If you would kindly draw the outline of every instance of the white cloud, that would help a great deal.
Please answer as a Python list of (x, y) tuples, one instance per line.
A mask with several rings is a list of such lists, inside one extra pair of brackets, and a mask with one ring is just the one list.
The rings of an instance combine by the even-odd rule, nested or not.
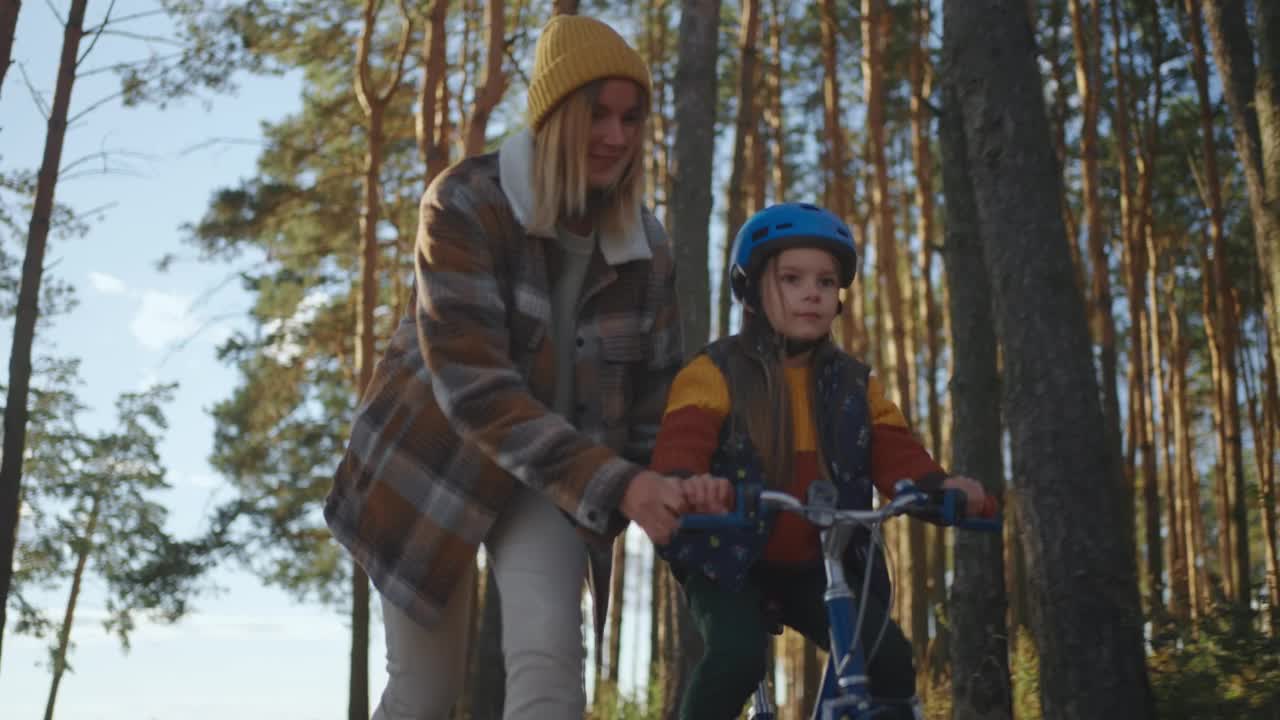
[(139, 294), (140, 306), (130, 326), (133, 335), (147, 349), (156, 350), (161, 349), (172, 343), (186, 339), (198, 329), (198, 320), (190, 314), (191, 297), (158, 291), (148, 290)]
[(104, 294), (113, 295), (125, 294), (127, 288), (126, 284), (118, 278), (108, 274), (94, 271), (89, 273), (89, 280), (94, 289)]

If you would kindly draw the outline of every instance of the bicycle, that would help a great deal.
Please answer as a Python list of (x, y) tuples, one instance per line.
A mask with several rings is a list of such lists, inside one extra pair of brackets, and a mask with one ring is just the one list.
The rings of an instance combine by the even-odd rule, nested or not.
[[(1000, 519), (966, 518), (963, 513), (966, 499), (962, 491), (950, 489), (931, 494), (918, 489), (908, 480), (897, 482), (894, 499), (874, 510), (840, 509), (836, 507), (837, 489), (828, 481), (818, 481), (811, 484), (806, 504), (786, 492), (766, 490), (739, 493), (734, 511), (722, 515), (696, 514), (683, 516), (681, 527), (693, 529), (726, 529), (746, 526), (755, 522), (751, 494), (759, 511), (779, 510), (797, 513), (819, 528), (827, 586), (823, 596), (828, 616), (831, 649), (825, 673), (811, 717), (817, 720), (872, 720), (889, 708), (871, 697), (862, 636), (863, 613), (845, 577), (843, 556), (855, 529), (860, 526), (869, 529), (872, 546), (880, 542), (879, 527), (889, 518), (908, 513), (944, 525), (976, 530), (1000, 531)], [(765, 678), (753, 694), (750, 720), (776, 720), (777, 713)], [(868, 552), (861, 594), (868, 594), (875, 552)]]

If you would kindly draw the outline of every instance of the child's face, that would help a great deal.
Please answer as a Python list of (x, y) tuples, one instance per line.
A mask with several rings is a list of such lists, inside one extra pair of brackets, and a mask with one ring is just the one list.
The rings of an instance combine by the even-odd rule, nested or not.
[(835, 258), (827, 251), (814, 248), (791, 248), (783, 251), (769, 261), (761, 277), (761, 294), (764, 311), (772, 327), (786, 338), (801, 341), (820, 339), (827, 334), (836, 315), (839, 302), (839, 271)]

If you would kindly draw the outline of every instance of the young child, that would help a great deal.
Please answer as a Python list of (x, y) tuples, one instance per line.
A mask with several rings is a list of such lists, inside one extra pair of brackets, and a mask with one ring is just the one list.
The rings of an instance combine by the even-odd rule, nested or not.
[[(848, 227), (833, 213), (809, 204), (789, 203), (768, 207), (751, 218), (736, 235), (730, 272), (731, 292), (744, 305), (741, 331), (712, 343), (681, 370), (673, 383), (651, 463), (654, 471), (686, 477), (686, 500), (698, 512), (716, 512), (732, 505), (733, 484), (754, 483), (786, 491), (803, 500), (810, 482), (822, 478), (836, 484), (840, 507), (871, 508), (873, 486), (890, 498), (896, 481), (908, 477), (926, 491), (953, 486), (967, 493), (969, 513), (981, 513), (986, 502), (982, 486), (971, 478), (949, 477), (913, 437), (902, 414), (867, 367), (838, 348), (830, 339), (830, 327), (842, 308), (838, 292), (855, 278), (857, 256)], [(679, 708), (684, 720), (735, 719), (765, 673), (768, 631), (779, 620), (826, 649), (829, 644), (818, 530), (796, 514), (769, 513), (753, 528), (731, 531), (682, 531), (661, 551), (683, 587), (706, 648)], [(913, 718), (915, 682), (911, 645), (891, 619), (868, 665), (872, 695), (901, 708), (883, 717)], [(864, 634), (870, 649), (887, 617), (888, 577), (882, 556), (873, 560), (872, 596), (858, 598), (865, 605)], [(860, 593), (870, 540), (865, 532), (851, 541), (844, 563), (855, 593)]]

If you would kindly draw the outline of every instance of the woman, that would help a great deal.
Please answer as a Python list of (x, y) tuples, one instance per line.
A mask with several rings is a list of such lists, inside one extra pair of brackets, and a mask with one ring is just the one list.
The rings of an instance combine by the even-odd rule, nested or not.
[[(645, 469), (670, 383), (682, 360), (671, 251), (664, 230), (641, 204), (643, 130), (651, 85), (647, 68), (637, 53), (605, 23), (579, 16), (557, 16), (540, 34), (528, 94), (528, 128), (508, 139), (497, 153), (466, 159), (442, 173), (422, 198), (417, 242), (415, 295), (359, 406), (350, 441), (324, 510), (332, 532), (370, 576), (382, 599), (387, 638), (389, 679), (374, 720), (445, 718), (462, 687), (476, 553), (482, 543), (500, 589), (507, 685), (504, 718), (581, 718), (585, 708), (580, 592), (588, 567), (589, 547), (607, 557), (608, 544), (630, 518), (657, 543), (667, 542), (685, 504), (679, 480)], [(599, 605), (606, 601), (607, 578), (594, 577)]]

